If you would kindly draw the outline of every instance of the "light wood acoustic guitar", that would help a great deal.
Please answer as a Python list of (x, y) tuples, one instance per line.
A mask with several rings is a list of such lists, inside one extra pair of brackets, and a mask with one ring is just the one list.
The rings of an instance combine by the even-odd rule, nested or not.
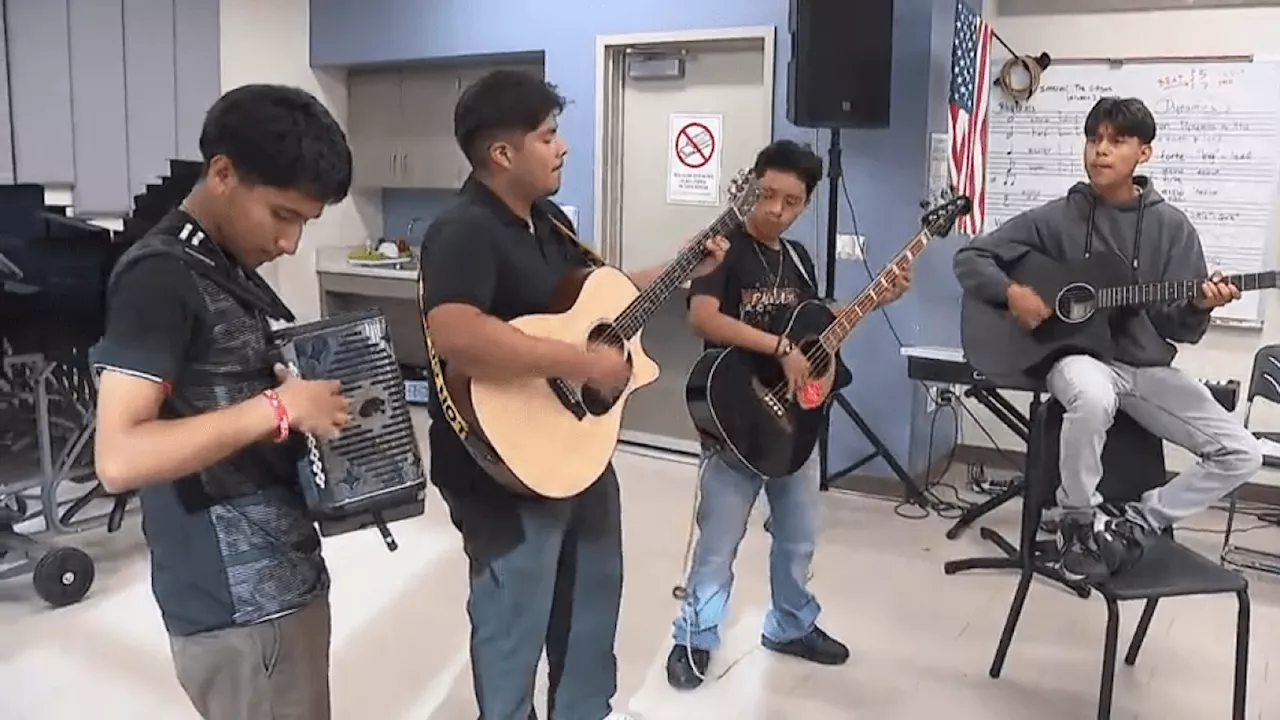
[(730, 183), (728, 204), (713, 222), (693, 238), (651, 285), (641, 292), (621, 270), (606, 265), (573, 273), (562, 280), (550, 313), (515, 318), (510, 324), (529, 335), (569, 342), (586, 348), (589, 343), (604, 343), (621, 349), (632, 370), (630, 382), (617, 394), (609, 397), (597, 389), (557, 378), (486, 381), (469, 378), (438, 361), (427, 340), (437, 396), (450, 424), (482, 467), (504, 487), (519, 494), (555, 498), (573, 497), (587, 489), (604, 473), (618, 445), (624, 406), (631, 393), (656, 381), (660, 369), (644, 350), (640, 335), (648, 320), (690, 277), (698, 264), (707, 257), (706, 241), (737, 228), (761, 196), (756, 179), (743, 170)]

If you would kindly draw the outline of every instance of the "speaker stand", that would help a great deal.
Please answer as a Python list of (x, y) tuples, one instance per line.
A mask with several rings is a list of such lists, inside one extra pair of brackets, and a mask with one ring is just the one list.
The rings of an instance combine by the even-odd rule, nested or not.
[[(906, 470), (854, 406), (843, 394), (837, 393), (828, 407), (825, 426), (819, 440), (821, 489), (828, 490), (833, 479), (855, 471), (878, 458), (883, 460), (907, 491), (906, 500), (926, 509), (928, 504), (924, 489)], [(823, 301), (829, 304), (835, 301), (835, 284), (839, 201), (843, 179), (841, 156), (841, 129), (832, 127), (829, 131), (828, 170), (828, 196)], [(853, 423), (872, 446), (872, 451), (852, 464), (834, 473), (829, 472), (829, 460), (831, 413), (834, 408), (839, 408)]]

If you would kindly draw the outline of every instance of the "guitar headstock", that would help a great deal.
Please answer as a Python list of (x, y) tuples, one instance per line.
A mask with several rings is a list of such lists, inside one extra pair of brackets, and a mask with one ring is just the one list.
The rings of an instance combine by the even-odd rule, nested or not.
[(754, 207), (761, 197), (762, 191), (757, 179), (753, 175), (750, 170), (744, 169), (738, 172), (729, 183), (728, 190), (728, 197), (730, 208), (742, 220)]
[(956, 221), (972, 211), (973, 205), (971, 198), (966, 195), (959, 194), (948, 198), (939, 204), (926, 211), (921, 220), (923, 228), (934, 237), (943, 237), (951, 232)]

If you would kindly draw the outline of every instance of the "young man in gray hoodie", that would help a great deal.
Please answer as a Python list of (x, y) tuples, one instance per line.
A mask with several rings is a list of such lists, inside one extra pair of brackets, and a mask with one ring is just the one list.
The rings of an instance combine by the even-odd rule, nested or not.
[[(1059, 504), (1063, 512), (1059, 533), (1062, 571), (1070, 577), (1098, 581), (1134, 563), (1154, 533), (1207, 508), (1253, 476), (1261, 465), (1261, 451), (1254, 437), (1213, 399), (1205, 385), (1170, 365), (1177, 351), (1174, 343), (1198, 343), (1208, 328), (1210, 310), (1239, 298), (1240, 292), (1215, 273), (1195, 301), (1144, 307), (1113, 329), (1115, 361), (1108, 364), (1082, 354), (1059, 359), (1047, 375), (1047, 389), (1066, 409), (1061, 431)], [(1208, 275), (1196, 229), (1182, 212), (1163, 200), (1146, 177), (1133, 175), (1138, 165), (1150, 159), (1157, 125), (1141, 99), (1108, 97), (1098, 101), (1085, 119), (1084, 163), (1089, 182), (1077, 183), (1066, 196), (1021, 214), (956, 253), (953, 268), (965, 293), (1008, 310), (1031, 330), (1050, 316), (1050, 307), (1033, 289), (1012, 282), (1004, 271), (1030, 251), (1061, 261), (1082, 258), (1087, 251), (1116, 253), (1133, 268), (1137, 282), (1192, 279)], [(1100, 511), (1101, 451), (1117, 408), (1125, 412), (1151, 432), (1198, 455), (1198, 464), (1128, 507)]]

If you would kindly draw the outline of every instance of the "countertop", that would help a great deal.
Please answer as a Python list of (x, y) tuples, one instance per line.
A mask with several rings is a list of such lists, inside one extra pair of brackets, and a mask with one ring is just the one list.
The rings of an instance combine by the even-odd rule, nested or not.
[(348, 253), (357, 247), (352, 247), (323, 247), (318, 249), (316, 267), (318, 273), (324, 273), (359, 276), (383, 279), (402, 280), (416, 282), (418, 274), (417, 262), (413, 261), (397, 268), (379, 267), (364, 267), (351, 265), (348, 261)]

